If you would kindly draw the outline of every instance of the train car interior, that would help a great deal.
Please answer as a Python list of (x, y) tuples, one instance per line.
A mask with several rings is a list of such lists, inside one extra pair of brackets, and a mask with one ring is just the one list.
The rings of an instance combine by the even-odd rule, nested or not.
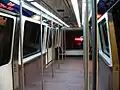
[(66, 51), (64, 51), (65, 53), (65, 55), (69, 56), (73, 56), (71, 55), (75, 56), (73, 55), (78, 56), (82, 56), (83, 54), (83, 31), (79, 29), (74, 30), (76, 29), (72, 30), (74, 29), (70, 30), (72, 29), (68, 29), (64, 31), (65, 42), (63, 42), (67, 44), (64, 44), (63, 48), (64, 47)]
[(120, 24), (120, 0), (0, 0), (0, 90), (120, 90)]

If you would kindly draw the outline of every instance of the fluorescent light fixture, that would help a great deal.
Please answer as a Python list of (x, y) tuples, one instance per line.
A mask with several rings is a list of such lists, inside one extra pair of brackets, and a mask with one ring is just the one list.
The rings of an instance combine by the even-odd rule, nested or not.
[(60, 19), (50, 12), (46, 9), (36, 2), (31, 2), (31, 4), (32, 4), (36, 7), (44, 12), (53, 18), (57, 20), (61, 23), (65, 25), (67, 27), (71, 27), (68, 25)]
[(26, 0), (29, 2), (35, 1), (33, 0)]
[(79, 27), (81, 27), (80, 18), (79, 10), (78, 5), (78, 1), (76, 0), (71, 0), (72, 5), (74, 10), (77, 21)]

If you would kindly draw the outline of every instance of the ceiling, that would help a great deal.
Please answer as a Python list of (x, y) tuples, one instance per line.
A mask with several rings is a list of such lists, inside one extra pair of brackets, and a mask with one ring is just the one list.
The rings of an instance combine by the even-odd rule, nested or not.
[[(35, 0), (51, 12), (57, 16), (69, 25), (73, 27), (77, 27), (77, 23), (75, 15), (72, 7), (71, 0)], [(81, 5), (79, 5), (80, 10), (81, 12)], [(82, 0), (78, 0), (80, 1)]]
[[(78, 27), (77, 21), (74, 13), (72, 5), (71, 0), (34, 0), (37, 1), (39, 3), (51, 12), (60, 18), (65, 22), (72, 27)], [(82, 0), (78, 0), (80, 15), (81, 18), (82, 16), (81, 17), (82, 14)]]

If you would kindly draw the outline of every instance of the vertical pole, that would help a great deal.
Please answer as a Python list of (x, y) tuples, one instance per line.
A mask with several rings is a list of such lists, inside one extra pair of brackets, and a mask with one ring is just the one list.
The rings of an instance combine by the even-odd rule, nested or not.
[(20, 81), (21, 86), (20, 84), (21, 88), (19, 89), (24, 90), (25, 90), (25, 88), (24, 84), (25, 86), (24, 81), (24, 69), (23, 56), (23, 43), (22, 30), (22, 0), (20, 0), (20, 25), (19, 38), (19, 44), (20, 42), (19, 46), (20, 44), (19, 50), (20, 48), (20, 62), (21, 64), (20, 69), (21, 81), (20, 79), (21, 83)]
[(50, 26), (48, 32), (48, 36), (47, 47), (47, 65), (48, 63), (48, 58), (49, 60), (48, 56), (48, 52), (49, 44), (49, 40), (50, 30)]
[(60, 44), (59, 46), (60, 38), (60, 29), (58, 29), (58, 40), (57, 38), (58, 42), (57, 41), (58, 45), (58, 70), (60, 67), (60, 61), (59, 54)]
[(41, 32), (41, 62), (40, 60), (41, 66), (41, 89), (44, 90), (44, 67), (43, 63), (44, 65), (43, 60), (43, 43), (42, 30), (42, 14), (40, 12), (40, 18), (41, 16), (40, 21), (40, 26), (41, 30), (40, 28)]
[(92, 86), (92, 90), (98, 90), (98, 79), (97, 81), (98, 77), (98, 45), (97, 47), (98, 41), (98, 36), (97, 23), (97, 0), (92, 0), (92, 31), (91, 29), (92, 33), (92, 53), (93, 67), (93, 75)]
[(89, 90), (89, 69), (88, 71), (89, 65), (89, 35), (88, 22), (88, 0), (83, 0), (86, 2), (83, 2), (83, 3), (85, 7), (84, 15), (85, 17), (84, 18), (84, 22), (85, 20), (83, 27), (84, 31), (83, 29), (84, 39), (84, 86), (85, 84), (84, 90)]
[(64, 59), (64, 55), (63, 57), (64, 53), (64, 49), (63, 44), (64, 40), (63, 42), (64, 36), (63, 38), (64, 34), (63, 36), (64, 32), (62, 28), (62, 35), (61, 33), (62, 37), (61, 36), (62, 40), (62, 62)]
[(52, 22), (52, 30), (51, 28), (52, 32), (52, 79), (54, 76), (54, 35), (53, 37), (54, 33), (53, 20)]

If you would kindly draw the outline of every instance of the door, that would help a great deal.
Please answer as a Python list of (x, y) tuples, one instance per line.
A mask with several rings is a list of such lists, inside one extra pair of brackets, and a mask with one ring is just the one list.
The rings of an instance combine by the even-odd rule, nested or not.
[(12, 57), (13, 49), (14, 35), (15, 29), (16, 17), (6, 14), (2, 13), (0, 13), (0, 90), (13, 90), (13, 85), (12, 70)]

